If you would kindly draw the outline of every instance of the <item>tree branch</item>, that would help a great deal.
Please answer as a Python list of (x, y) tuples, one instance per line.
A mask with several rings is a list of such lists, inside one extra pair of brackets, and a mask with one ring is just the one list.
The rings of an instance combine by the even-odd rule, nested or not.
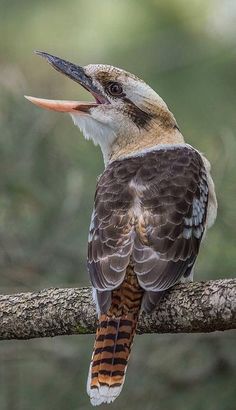
[[(35, 292), (0, 296), (0, 339), (26, 339), (61, 335), (84, 334), (94, 333), (96, 328), (97, 320), (94, 304), (92, 300), (91, 288), (70, 288), (64, 289), (53, 288)], [(138, 326), (138, 333), (182, 333), (223, 331), (236, 328), (236, 279), (219, 280), (176, 285), (173, 289), (168, 292), (158, 307), (151, 315), (141, 314)]]

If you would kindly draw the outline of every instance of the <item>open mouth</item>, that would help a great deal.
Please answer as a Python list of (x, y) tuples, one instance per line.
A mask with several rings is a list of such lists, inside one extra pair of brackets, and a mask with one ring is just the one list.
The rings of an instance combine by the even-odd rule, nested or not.
[(62, 100), (51, 100), (33, 97), (29, 96), (24, 96), (31, 102), (40, 107), (51, 110), (63, 112), (81, 112), (89, 114), (90, 108), (95, 107), (102, 104), (109, 104), (108, 99), (103, 95), (101, 93), (93, 83), (91, 78), (87, 75), (82, 67), (69, 62), (60, 58), (41, 51), (36, 51), (36, 53), (46, 59), (47, 61), (53, 68), (72, 79), (74, 81), (78, 83), (84, 88), (92, 94), (95, 99), (95, 102), (68, 101)]

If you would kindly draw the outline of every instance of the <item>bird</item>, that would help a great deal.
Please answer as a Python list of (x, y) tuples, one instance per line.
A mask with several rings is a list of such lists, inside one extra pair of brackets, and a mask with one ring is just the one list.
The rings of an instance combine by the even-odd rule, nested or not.
[(94, 99), (92, 102), (52, 100), (26, 96), (28, 100), (40, 107), (70, 114), (75, 125), (79, 127), (85, 138), (100, 146), (104, 160), (104, 170), (97, 183), (89, 233), (87, 265), (93, 291), (93, 296), (98, 316), (98, 324), (87, 383), (87, 390), (92, 406), (113, 402), (121, 392), (140, 313), (142, 311), (149, 313), (156, 308), (167, 291), (176, 284), (193, 280), (193, 268), (198, 255), (201, 242), (206, 232), (214, 223), (217, 213), (217, 202), (210, 163), (202, 153), (192, 146), (186, 143), (174, 116), (164, 101), (153, 89), (137, 76), (119, 68), (102, 64), (90, 64), (86, 66), (80, 66), (45, 52), (37, 51), (53, 68), (76, 82), (88, 91)]

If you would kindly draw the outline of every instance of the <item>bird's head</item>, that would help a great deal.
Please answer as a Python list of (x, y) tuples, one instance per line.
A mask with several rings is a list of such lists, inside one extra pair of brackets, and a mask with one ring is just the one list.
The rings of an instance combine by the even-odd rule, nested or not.
[(105, 163), (114, 158), (127, 155), (137, 150), (141, 147), (156, 145), (163, 140), (158, 141), (158, 130), (162, 130), (162, 134), (171, 131), (178, 132), (178, 128), (174, 117), (168, 109), (166, 104), (156, 92), (143, 81), (134, 75), (123, 70), (109, 65), (93, 64), (82, 67), (44, 52), (35, 52), (47, 60), (49, 64), (57, 70), (78, 83), (92, 94), (96, 101), (90, 102), (50, 100), (26, 96), (31, 102), (41, 107), (57, 111), (70, 113), (74, 122), (80, 129), (87, 139), (92, 139), (94, 143), (100, 145), (103, 153)]

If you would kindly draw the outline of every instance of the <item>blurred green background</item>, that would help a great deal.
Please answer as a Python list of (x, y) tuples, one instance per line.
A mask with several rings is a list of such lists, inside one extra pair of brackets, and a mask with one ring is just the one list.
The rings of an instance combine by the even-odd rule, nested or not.
[[(197, 280), (231, 277), (235, 276), (236, 257), (234, 241), (235, 237), (236, 115), (236, 2), (228, 0), (189, 1), (185, 0), (160, 1), (116, 0), (67, 0), (9, 1), (0, 0), (0, 190), (0, 280), (1, 292), (10, 293), (56, 286), (88, 286), (86, 267), (87, 235), (97, 175), (104, 169), (99, 149), (83, 139), (68, 116), (38, 109), (23, 98), (23, 94), (60, 99), (90, 99), (89, 95), (77, 85), (54, 71), (41, 59), (31, 53), (35, 49), (43, 50), (82, 65), (90, 63), (104, 63), (119, 66), (140, 76), (162, 96), (172, 110), (187, 141), (206, 154), (211, 162), (219, 203), (219, 215), (216, 223), (202, 247), (195, 274)], [(157, 410), (234, 410), (236, 401), (236, 381), (235, 332), (206, 335), (148, 335), (136, 337), (124, 390), (111, 409)], [(91, 409), (85, 390), (88, 369), (94, 336), (76, 336), (41, 340), (0, 342), (0, 410), (80, 410)]]

